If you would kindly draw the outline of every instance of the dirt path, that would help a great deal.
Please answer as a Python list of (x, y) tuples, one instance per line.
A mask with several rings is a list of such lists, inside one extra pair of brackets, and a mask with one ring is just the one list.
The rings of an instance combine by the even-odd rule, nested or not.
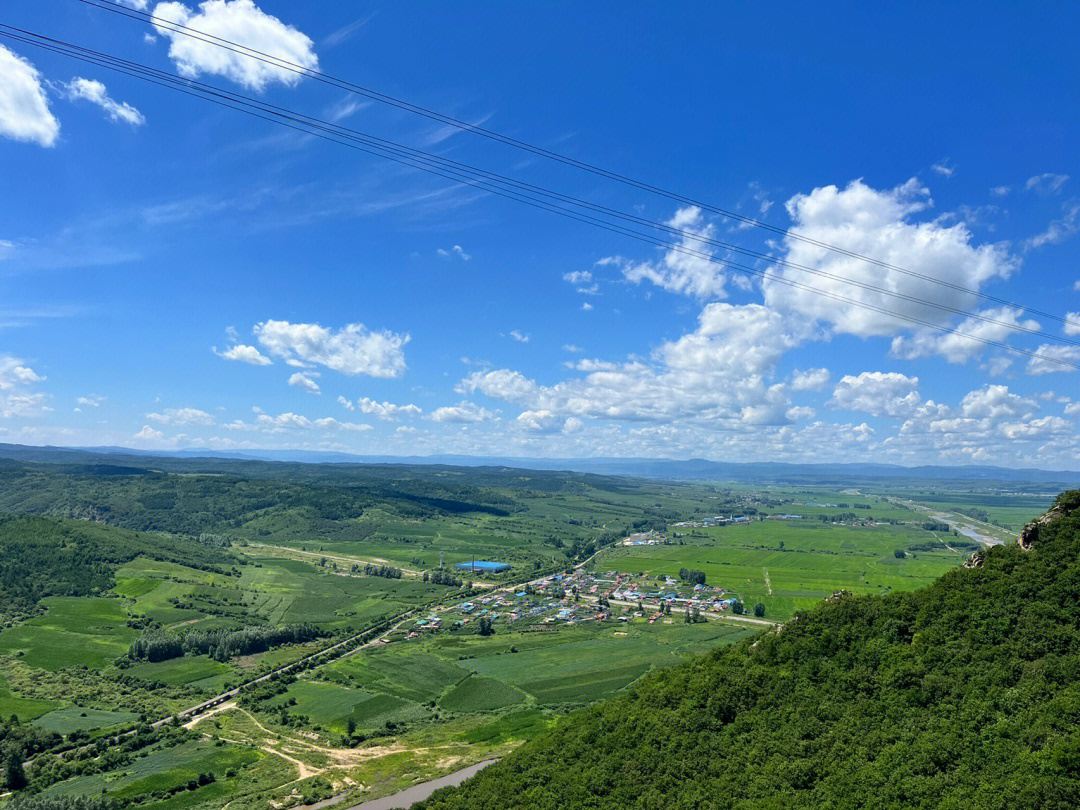
[[(406, 575), (410, 577), (420, 577), (424, 573), (418, 570), (405, 567), (398, 563), (377, 557), (363, 557), (323, 552), (312, 552), (285, 546), (261, 543), (250, 543), (247, 548), (253, 549), (278, 556), (306, 561), (312, 558), (319, 560), (324, 559), (349, 566), (369, 564), (390, 565), (399, 569)], [(341, 572), (348, 575), (349, 571)]]
[(193, 729), (198, 723), (219, 713), (238, 708), (236, 701), (230, 701), (214, 707), (204, 713), (197, 716), (189, 722), (184, 724), (184, 728), (189, 729)]
[(763, 568), (764, 581), (766, 585), (767, 589), (767, 593), (771, 596), (773, 592), (771, 586), (771, 581), (769, 575), (768, 570)]

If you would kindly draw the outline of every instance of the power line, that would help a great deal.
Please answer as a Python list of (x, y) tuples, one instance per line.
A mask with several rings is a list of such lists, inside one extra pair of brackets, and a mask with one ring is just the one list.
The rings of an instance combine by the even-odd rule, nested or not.
[(0, 24), (0, 35), (21, 42), (121, 73), (311, 135), (497, 195), (660, 247), (734, 269), (866, 310), (1048, 362), (1079, 369), (1080, 364), (1020, 348), (843, 296), (765, 271), (731, 262), (694, 249), (566, 208), (518, 189), (509, 189), (492, 184), (489, 179), (467, 171), (462, 164), (451, 166), (434, 164), (431, 160), (406, 152), (408, 148), (388, 142), (393, 148), (373, 142), (365, 135), (237, 93), (179, 77), (145, 65), (8, 25)]
[[(663, 231), (697, 243), (710, 245), (890, 297), (986, 323), (1065, 344), (1080, 346), (1080, 341), (1061, 336), (1043, 334), (1041, 330), (958, 307), (828, 272), (716, 239), (706, 235), (681, 229), (584, 200), (385, 139), (338, 124), (287, 110), (260, 100), (261, 107), (297, 116), (322, 128), (359, 139), (363, 143), (388, 149), (394, 153), (419, 160), (427, 165), (453, 168), (511, 188), (615, 218)], [(171, 74), (141, 65), (142, 70), (152, 70), (155, 75), (169, 81), (176, 80)], [(744, 265), (728, 262), (731, 268), (749, 270)], [(140, 64), (110, 56), (132, 67)], [(191, 82), (208, 90), (212, 87), (198, 82)], [(101, 54), (90, 49), (81, 49), (90, 54)], [(221, 93), (231, 92), (212, 88)], [(251, 98), (233, 94), (239, 98)]]
[[(77, 0), (86, 5), (181, 34), (288, 71), (442, 123), (573, 167), (596, 175), (723, 216), (753, 227), (759, 228), (845, 256), (998, 304), (1025, 310), (1031, 314), (1079, 328), (1080, 322), (1030, 307), (969, 287), (905, 268), (786, 229), (725, 209), (721, 208), (544, 148), (409, 102), (212, 34), (142, 11), (124, 7), (111, 0)], [(1009, 324), (968, 312), (969, 317), (1003, 325)], [(745, 249), (721, 244), (726, 248), (753, 255)], [(755, 254), (770, 261), (783, 262), (775, 257)], [(650, 227), (663, 228), (662, 224), (647, 221)], [(803, 266), (787, 263), (796, 269), (806, 270)], [(1035, 331), (1010, 326), (1018, 331)], [(849, 279), (844, 279), (849, 283), (861, 284)]]

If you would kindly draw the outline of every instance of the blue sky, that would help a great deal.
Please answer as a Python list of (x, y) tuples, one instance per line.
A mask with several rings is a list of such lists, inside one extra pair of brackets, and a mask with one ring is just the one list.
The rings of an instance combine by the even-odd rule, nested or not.
[[(982, 463), (1080, 469), (1080, 375), (1064, 361), (1080, 365), (1080, 197), (1078, 9), (1062, 3), (1020, 10), (962, 4), (880, 9), (851, 3), (822, 7), (685, 4), (301, 3), (275, 0), (126, 4), (272, 52), (373, 89), (955, 286), (951, 287), (853, 259), (576, 170), (71, 0), (18, 0), (5, 6), (0, 21), (207, 82), (674, 227), (691, 250), (729, 257), (701, 238), (724, 241), (832, 274), (832, 280), (761, 260), (755, 269), (1040, 354), (1038, 359), (977, 343), (573, 222), (20, 43), (0, 39), (0, 367), (0, 441), (88, 446), (332, 449), (361, 453), (697, 457), (732, 460)], [(976, 320), (849, 285), (852, 279), (982, 316)]]

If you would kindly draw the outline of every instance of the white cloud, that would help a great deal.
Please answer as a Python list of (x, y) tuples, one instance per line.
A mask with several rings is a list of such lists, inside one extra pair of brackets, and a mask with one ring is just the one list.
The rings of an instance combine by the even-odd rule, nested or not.
[(337, 402), (349, 411), (353, 411), (355, 407), (352, 402), (340, 394), (337, 398)]
[(1076, 336), (1080, 335), (1080, 312), (1067, 312), (1065, 318), (1068, 322), (1063, 325), (1063, 331), (1066, 336)]
[(256, 347), (248, 345), (236, 344), (221, 352), (218, 352), (217, 348), (213, 346), (212, 351), (223, 359), (242, 362), (250, 364), (263, 366), (272, 364), (272, 361), (267, 357), (261, 354)]
[(362, 413), (372, 415), (381, 420), (392, 420), (402, 416), (422, 416), (422, 409), (413, 404), (399, 405), (387, 401), (379, 402), (365, 397), (357, 400), (357, 405)]
[(517, 423), (526, 430), (535, 431), (546, 431), (558, 428), (562, 425), (562, 420), (555, 414), (550, 411), (544, 410), (535, 411), (527, 410), (521, 413), (517, 418)]
[(1038, 407), (1035, 402), (1010, 392), (1006, 385), (989, 385), (981, 389), (969, 392), (960, 403), (960, 411), (963, 417), (971, 419), (989, 419), (996, 420), (1005, 417), (1015, 417), (1034, 410)]
[(584, 351), (584, 349), (574, 344), (564, 344), (563, 350), (572, 353), (580, 353)]
[(148, 0), (118, 0), (120, 5), (124, 5), (137, 10), (143, 10), (147, 8), (148, 4)]
[(793, 391), (820, 391), (829, 381), (831, 376), (829, 370), (825, 368), (818, 368), (805, 371), (795, 370), (792, 375), (790, 386)]
[(594, 309), (593, 305), (588, 302), (584, 302), (582, 305), (581, 309), (584, 311), (591, 311)]
[[(250, 0), (206, 0), (194, 11), (180, 2), (160, 2), (153, 10), (154, 16), (277, 58), (310, 70), (318, 70), (318, 58), (313, 49), (314, 44), (310, 38), (298, 30), (265, 13)], [(165, 25), (155, 25), (159, 33), (170, 40), (169, 55), (181, 76), (192, 78), (205, 74), (222, 76), (251, 90), (261, 91), (274, 82), (293, 87), (303, 78), (297, 72), (246, 56), (203, 40), (179, 33)]]
[(162, 424), (187, 425), (209, 426), (215, 424), (215, 420), (212, 415), (200, 409), (187, 407), (176, 409), (167, 409), (159, 413), (147, 413), (146, 418)]
[(496, 414), (471, 402), (463, 401), (457, 405), (441, 407), (432, 412), (430, 417), (433, 421), (441, 423), (476, 423), (494, 420)]
[(312, 423), (315, 428), (325, 429), (342, 430), (353, 432), (362, 432), (372, 430), (372, 426), (367, 424), (338, 421), (332, 417), (325, 417), (327, 418), (317, 419)]
[(864, 412), (876, 416), (900, 417), (910, 415), (923, 401), (917, 390), (919, 378), (891, 372), (863, 372), (857, 376), (847, 375), (842, 378), (834, 390), (833, 397), (828, 403), (831, 407), (844, 410)]
[(1025, 190), (1032, 191), (1043, 196), (1050, 195), (1059, 192), (1069, 179), (1068, 175), (1052, 173), (1044, 173), (1032, 177), (1027, 180), (1025, 184)]
[(1064, 413), (1067, 415), (1080, 415), (1080, 402), (1074, 402), (1067, 404), (1064, 408)]
[(662, 344), (653, 351), (651, 362), (634, 359), (622, 363), (585, 359), (573, 365), (586, 376), (544, 387), (513, 369), (478, 371), (463, 379), (456, 390), (466, 395), (476, 392), (519, 405), (525, 410), (564, 416), (659, 422), (690, 418), (760, 424), (764, 420), (781, 423), (786, 421), (785, 412), (789, 405), (782, 386), (767, 386), (762, 377), (773, 372), (780, 357), (801, 340), (786, 327), (778, 314), (758, 305), (739, 306), (718, 302), (707, 305), (700, 315), (697, 330)]
[[(648, 281), (670, 292), (705, 299), (726, 298), (725, 284), (726, 278), (721, 265), (709, 259), (714, 253), (710, 246), (702, 240), (715, 238), (716, 226), (711, 223), (706, 224), (699, 208), (692, 206), (678, 209), (667, 225), (684, 232), (678, 242), (683, 251), (668, 249), (660, 263), (650, 261), (635, 263), (620, 260), (616, 257), (610, 257), (605, 261), (618, 265), (626, 279), (639, 284), (644, 281)], [(697, 255), (685, 252), (694, 251)]]
[(1080, 347), (1072, 346), (1041, 344), (1036, 350), (1036, 356), (1029, 359), (1026, 369), (1028, 374), (1038, 376), (1058, 372), (1071, 372), (1076, 371), (1075, 365), (1080, 363)]
[(530, 335), (522, 333), (520, 330), (515, 329), (510, 331), (510, 336), (515, 340), (519, 342), (526, 343), (530, 341)]
[(1080, 227), (1080, 203), (1073, 201), (1063, 206), (1063, 214), (1061, 218), (1051, 221), (1046, 230), (1029, 238), (1024, 241), (1024, 250), (1030, 250), (1039, 248), (1049, 244), (1059, 244), (1076, 234)]
[(42, 382), (46, 379), (32, 370), (24, 361), (7, 354), (0, 354), (0, 418), (26, 417), (33, 418), (42, 416), (50, 409), (47, 404), (47, 394), (31, 390), (34, 385)]
[(102, 108), (113, 122), (123, 122), (135, 127), (145, 123), (145, 117), (135, 108), (126, 102), (120, 103), (111, 98), (108, 94), (104, 84), (98, 81), (77, 77), (63, 87), (69, 100), (85, 100)]
[(397, 334), (387, 331), (371, 331), (359, 323), (349, 324), (336, 332), (320, 325), (269, 320), (255, 326), (253, 330), (258, 342), (271, 356), (280, 358), (290, 365), (302, 367), (318, 364), (347, 375), (365, 375), (383, 378), (401, 377), (406, 368), (403, 348), (410, 339), (409, 334)]
[(81, 396), (77, 398), (77, 403), (82, 406), (99, 407), (106, 398), (102, 396), (94, 395), (89, 396)]
[(291, 386), (301, 387), (311, 394), (321, 394), (320, 386), (311, 378), (321, 376), (316, 372), (309, 372), (305, 373), (297, 372), (290, 376), (288, 383)]
[(164, 435), (161, 431), (155, 429), (148, 425), (144, 425), (142, 429), (138, 433), (134, 434), (133, 439), (139, 441), (158, 441), (162, 439)]
[(20, 141), (31, 142), (47, 148), (54, 145), (59, 135), (60, 125), (50, 110), (48, 100), (41, 81), (41, 75), (31, 63), (0, 45), (0, 136)]
[(948, 158), (932, 165), (932, 170), (941, 175), (949, 179), (955, 172), (955, 167), (949, 165)]
[(1007, 196), (1011, 191), (1011, 187), (1006, 185), (1000, 185), (990, 189), (991, 193), (996, 196), (1001, 197)]
[(919, 329), (911, 337), (899, 336), (893, 339), (890, 352), (893, 356), (909, 360), (927, 356), (940, 355), (951, 363), (963, 364), (986, 347), (985, 341), (1005, 342), (1014, 331), (1011, 327), (1019, 326), (1029, 330), (1039, 330), (1040, 324), (1033, 319), (1021, 320), (1022, 310), (1004, 306), (999, 308), (984, 310), (977, 313), (981, 318), (966, 318), (954, 328), (962, 334), (944, 333), (927, 329)]
[(465, 252), (460, 245), (455, 245), (449, 250), (439, 248), (436, 252), (440, 257), (449, 259), (456, 255), (458, 257), (462, 260), (467, 262), (471, 259), (471, 255)]
[(592, 281), (593, 275), (591, 271), (586, 270), (584, 271), (572, 271), (563, 275), (563, 279), (568, 282), (574, 284), (586, 284)]
[[(972, 234), (962, 222), (947, 227), (940, 221), (912, 222), (911, 217), (932, 205), (926, 189), (914, 179), (891, 190), (877, 191), (857, 179), (841, 190), (831, 185), (792, 197), (785, 205), (794, 222), (793, 233), (954, 285), (976, 289), (993, 279), (1007, 277), (1019, 264), (1002, 245), (971, 245)], [(835, 276), (960, 309), (969, 307), (971, 295), (819, 247), (788, 235), (784, 238), (785, 259)], [(771, 278), (763, 281), (766, 304), (799, 317), (830, 324), (833, 331), (861, 336), (889, 336), (912, 328), (910, 322), (805, 290), (793, 288)], [(954, 316), (939, 309), (871, 290), (854, 287), (847, 281), (822, 278), (787, 266), (772, 270), (778, 276), (866, 305), (939, 324), (949, 324)]]

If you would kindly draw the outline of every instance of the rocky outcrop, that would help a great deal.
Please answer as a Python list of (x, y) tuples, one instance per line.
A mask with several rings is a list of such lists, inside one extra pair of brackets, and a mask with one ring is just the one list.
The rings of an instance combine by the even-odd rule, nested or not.
[(1080, 508), (1080, 498), (1074, 497), (1080, 493), (1072, 492), (1063, 494), (1049, 511), (1039, 518), (1025, 525), (1018, 539), (1019, 546), (1026, 551), (1030, 550), (1038, 541), (1041, 528), (1066, 516)]
[(985, 560), (985, 549), (981, 549), (969, 555), (971, 556), (962, 564), (965, 569), (974, 569), (983, 567)]

